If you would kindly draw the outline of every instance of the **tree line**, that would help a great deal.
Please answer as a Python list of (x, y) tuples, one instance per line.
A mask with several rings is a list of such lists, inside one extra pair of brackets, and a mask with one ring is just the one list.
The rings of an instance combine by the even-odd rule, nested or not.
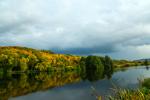
[[(91, 79), (91, 80), (95, 80), (92, 78), (98, 79), (104, 77), (106, 74), (109, 78), (110, 77), (113, 71), (113, 63), (112, 59), (108, 56), (103, 57), (97, 56), (89, 56), (85, 57), (69, 55), (60, 54), (56, 54), (50, 51), (42, 50), (38, 50), (29, 48), (21, 47), (0, 47), (0, 70), (4, 72), (4, 73), (9, 72), (19, 71), (23, 72), (30, 71), (40, 71), (38, 72), (46, 71), (51, 72), (49, 71), (58, 70), (66, 70), (64, 71), (76, 70), (83, 75), (83, 78), (87, 78), (88, 76), (89, 80), (91, 75)], [(93, 77), (94, 76), (96, 77)]]
[(90, 56), (86, 57), (82, 57), (80, 61), (81, 73), (83, 75), (83, 79), (86, 78), (84, 79), (88, 79), (92, 81), (104, 78), (106, 75), (109, 79), (110, 78), (112, 74), (114, 69), (113, 64), (113, 63), (112, 59), (108, 56), (103, 57), (97, 56)]

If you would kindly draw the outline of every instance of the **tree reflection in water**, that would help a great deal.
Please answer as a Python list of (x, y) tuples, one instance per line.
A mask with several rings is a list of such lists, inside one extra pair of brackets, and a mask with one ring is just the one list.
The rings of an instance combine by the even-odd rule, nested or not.
[[(67, 72), (61, 71), (63, 72), (53, 72), (49, 73), (45, 72), (41, 73), (28, 73), (13, 74), (9, 73), (5, 74), (4, 75), (0, 77), (0, 100), (7, 100), (11, 97), (15, 97), (25, 95), (29, 93), (35, 92), (38, 91), (42, 91), (47, 90), (54, 87), (62, 86), (66, 84), (80, 82), (78, 81), (85, 79), (83, 80), (95, 81), (101, 79), (103, 79), (105, 75), (104, 76), (104, 72), (103, 74), (101, 74), (102, 72), (99, 73), (99, 71), (91, 70), (92, 71), (88, 71), (88, 73), (81, 73), (82, 71), (80, 73), (74, 72), (76, 71)], [(106, 75), (107, 76), (111, 77), (112, 72), (107, 74)]]

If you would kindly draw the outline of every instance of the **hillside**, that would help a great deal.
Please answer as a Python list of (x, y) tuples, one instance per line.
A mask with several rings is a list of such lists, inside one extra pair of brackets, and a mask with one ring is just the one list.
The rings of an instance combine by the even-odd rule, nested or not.
[(12, 46), (8, 46), (10, 47), (0, 47), (0, 68), (2, 69), (6, 69), (11, 71), (15, 71), (22, 70), (20, 71), (33, 70), (44, 71), (51, 70), (53, 68), (57, 67), (61, 68), (65, 66), (72, 67), (77, 66), (79, 64), (80, 58), (79, 56), (75, 56), (59, 54), (55, 54), (51, 51), (42, 50), (38, 50), (30, 48), (22, 47)]
[(136, 61), (142, 61), (140, 62), (146, 61), (144, 60), (150, 61), (150, 58), (146, 58), (144, 59), (133, 60)]
[[(94, 60), (92, 61), (91, 62), (86, 59), (90, 56), (85, 57), (77, 56), (62, 54), (56, 54), (53, 52), (49, 50), (38, 50), (30, 48), (24, 47), (10, 46), (6, 46), (8, 47), (0, 47), (0, 71), (10, 71), (20, 71), (24, 72), (29, 70), (32, 71), (42, 71), (61, 70), (66, 70), (81, 69), (85, 69), (86, 65), (90, 62), (92, 65), (95, 61), (96, 59), (100, 59), (99, 62), (101, 62), (104, 67), (105, 70), (111, 66), (112, 66), (112, 64), (108, 61), (112, 59), (111, 58), (106, 56), (104, 57), (99, 56), (95, 56)], [(113, 67), (118, 68), (134, 66), (138, 66), (143, 65), (143, 62), (141, 61), (137, 61), (119, 60), (112, 60), (113, 65)]]

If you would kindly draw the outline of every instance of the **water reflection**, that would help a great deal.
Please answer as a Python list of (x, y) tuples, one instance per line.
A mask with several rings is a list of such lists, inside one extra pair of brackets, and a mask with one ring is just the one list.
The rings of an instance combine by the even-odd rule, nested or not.
[(146, 69), (149, 70), (149, 66), (146, 66)]
[[(91, 76), (95, 77), (94, 74), (85, 75), (80, 73), (74, 72), (65, 72), (46, 73), (39, 73), (12, 75), (7, 75), (9, 76), (2, 79), (1, 77), (0, 85), (0, 89), (2, 90), (0, 94), (1, 99), (0, 100), (7, 100), (9, 97), (9, 100), (95, 100), (95, 96), (91, 96), (92, 92), (91, 86), (95, 87), (97, 91), (97, 93), (105, 97), (105, 96), (109, 95), (114, 92), (109, 88), (113, 88), (112, 82), (116, 86), (121, 88), (136, 89), (139, 87), (139, 83), (138, 79), (142, 76), (142, 78), (146, 78), (150, 77), (150, 70), (146, 70), (146, 67), (131, 67), (133, 68), (128, 68), (124, 70), (123, 71), (119, 70), (115, 72), (114, 73), (111, 79), (106, 78), (96, 81), (89, 82), (86, 78), (88, 76), (92, 77), (87, 79), (89, 79), (96, 80)], [(84, 82), (82, 79), (83, 75), (85, 80)], [(103, 75), (106, 76), (108, 75)], [(73, 83), (71, 84), (68, 83)], [(63, 84), (68, 84), (66, 85)]]
[(15, 97), (24, 95), (38, 91), (42, 91), (47, 90), (51, 88), (61, 86), (70, 83), (76, 83), (82, 80), (85, 80), (94, 81), (102, 79), (106, 76), (110, 77), (112, 72), (110, 73), (104, 74), (106, 73), (94, 70), (91, 70), (85, 73), (82, 73), (82, 71), (79, 73), (74, 71), (68, 72), (61, 71), (59, 72), (53, 72), (49, 73), (45, 72), (41, 73), (21, 73), (17, 74), (5, 73), (0, 77), (0, 100), (7, 100), (11, 97)]
[(60, 72), (57, 72), (49, 74), (47, 73), (34, 73), (24, 74), (26, 73), (18, 74), (8, 74), (1, 77), (0, 82), (0, 100), (7, 100), (11, 97), (14, 97), (24, 95), (37, 91), (42, 91), (46, 90), (50, 88), (61, 86), (68, 83), (72, 83), (77, 82), (81, 80), (79, 76), (79, 75), (74, 72), (66, 72), (64, 73)]

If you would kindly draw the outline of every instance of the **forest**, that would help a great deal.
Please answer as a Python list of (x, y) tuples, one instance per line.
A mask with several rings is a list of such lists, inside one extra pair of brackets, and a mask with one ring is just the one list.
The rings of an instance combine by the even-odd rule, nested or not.
[[(41, 72), (45, 71), (47, 72), (56, 71), (60, 70), (71, 71), (75, 70), (80, 71), (84, 73), (85, 72), (90, 74), (94, 74), (89, 72), (91, 72), (95, 71), (95, 73), (99, 73), (104, 74), (101, 72), (107, 73), (112, 73), (114, 68), (119, 68), (132, 66), (136, 66), (143, 65), (144, 62), (138, 61), (119, 60), (113, 60), (111, 57), (107, 56), (104, 57), (100, 56), (95, 56), (91, 55), (87, 56), (81, 56), (66, 54), (57, 54), (49, 50), (39, 50), (25, 47), (13, 46), (6, 46), (4, 47), (0, 47), (0, 71), (1, 73), (14, 72)], [(149, 64), (149, 62), (146, 63)]]
[[(87, 66), (88, 70), (91, 66), (95, 67), (100, 66), (103, 71), (106, 68), (103, 66), (109, 67), (109, 66), (108, 64), (111, 64), (110, 66), (112, 66), (113, 66), (112, 63), (113, 62), (109, 63), (109, 60), (111, 60), (111, 58), (107, 56), (105, 57), (94, 56), (90, 56), (84, 57), (71, 55), (63, 54), (56, 54), (51, 51), (43, 50), (38, 50), (30, 48), (22, 47), (15, 47), (11, 46), (13, 47), (0, 47), (0, 70), (4, 72), (12, 72), (19, 71), (23, 72), (30, 71), (43, 71), (60, 70), (71, 70), (76, 69), (80, 70), (85, 68), (82, 68)], [(105, 63), (107, 62), (104, 62), (108, 60), (108, 63)]]
[(63, 67), (70, 69), (68, 68), (72, 69), (71, 68), (79, 65), (80, 57), (78, 56), (74, 56), (59, 54), (54, 54), (53, 52), (44, 50), (37, 50), (29, 48), (23, 47), (0, 47), (0, 67), (4, 72), (21, 71), (23, 72), (31, 70), (41, 71), (51, 71), (49, 70), (54, 69), (65, 68)]

